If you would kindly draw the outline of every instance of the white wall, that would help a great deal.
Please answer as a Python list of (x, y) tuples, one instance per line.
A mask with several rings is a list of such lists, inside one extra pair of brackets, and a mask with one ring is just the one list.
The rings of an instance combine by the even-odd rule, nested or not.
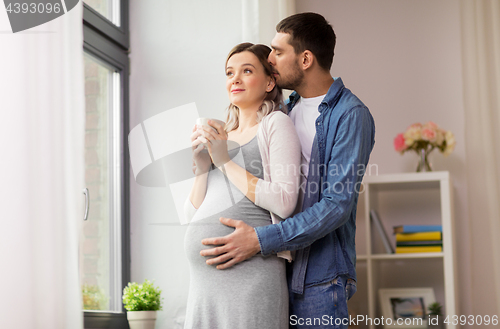
[(462, 91), (462, 73), (460, 27), (460, 2), (452, 0), (435, 1), (431, 0), (374, 0), (370, 1), (356, 0), (345, 1), (337, 0), (296, 0), (297, 12), (311, 11), (321, 13), (333, 26), (337, 36), (336, 53), (332, 70), (332, 75), (342, 77), (345, 84), (370, 108), (376, 122), (376, 143), (369, 162), (378, 166), (379, 174), (405, 172), (411, 172), (415, 170), (417, 160), (415, 155), (408, 153), (402, 156), (393, 150), (393, 138), (412, 123), (432, 121), (455, 134), (457, 145), (455, 151), (446, 159), (437, 151), (433, 152), (431, 159), (434, 170), (449, 170), (454, 180), (455, 216), (458, 285), (459, 314), (472, 314), (471, 289), (469, 220), (467, 216), (467, 194), (465, 170), (465, 150), (464, 109)]

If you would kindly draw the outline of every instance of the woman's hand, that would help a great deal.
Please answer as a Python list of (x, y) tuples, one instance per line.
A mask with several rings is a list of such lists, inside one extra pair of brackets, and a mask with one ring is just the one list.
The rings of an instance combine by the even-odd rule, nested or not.
[(208, 172), (210, 168), (211, 163), (211, 159), (203, 143), (200, 139), (200, 132), (197, 131), (197, 126), (195, 125), (192, 130), (193, 132), (191, 136), (191, 143), (193, 155), (193, 173), (197, 176)]
[(212, 127), (209, 127), (202, 125), (197, 126), (197, 131), (201, 135), (197, 138), (204, 143), (213, 162), (216, 167), (220, 167), (226, 163), (230, 160), (227, 147), (227, 141), (228, 137), (227, 134), (221, 125), (209, 119), (208, 124)]

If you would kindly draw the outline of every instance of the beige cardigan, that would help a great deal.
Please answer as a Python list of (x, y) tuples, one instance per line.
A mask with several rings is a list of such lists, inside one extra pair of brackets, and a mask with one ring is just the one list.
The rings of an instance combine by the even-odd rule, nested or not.
[[(255, 204), (269, 211), (271, 215), (272, 223), (275, 224), (290, 216), (295, 209), (299, 194), (300, 174), (301, 152), (300, 143), (293, 123), (289, 117), (282, 112), (275, 111), (263, 118), (260, 123), (257, 134), (258, 144), (262, 160), (262, 164), (264, 173), (264, 179), (259, 179), (256, 186), (255, 193)], [(192, 218), (197, 210), (187, 197), (184, 209), (189, 222)], [(291, 261), (292, 257), (289, 251), (278, 252), (278, 256)]]

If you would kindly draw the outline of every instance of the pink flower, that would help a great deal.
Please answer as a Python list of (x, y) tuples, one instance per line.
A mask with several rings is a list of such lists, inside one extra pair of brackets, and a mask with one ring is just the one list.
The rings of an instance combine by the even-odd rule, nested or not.
[(439, 128), (438, 125), (431, 121), (430, 121), (424, 125), (427, 126), (431, 128), (436, 130), (437, 129)]
[(405, 142), (405, 139), (402, 133), (399, 133), (394, 140), (394, 147), (397, 152), (402, 152), (407, 149), (407, 146)]
[(437, 130), (427, 127), (422, 129), (422, 139), (425, 140), (432, 142), (434, 142), (435, 141), (437, 136), (436, 131)]

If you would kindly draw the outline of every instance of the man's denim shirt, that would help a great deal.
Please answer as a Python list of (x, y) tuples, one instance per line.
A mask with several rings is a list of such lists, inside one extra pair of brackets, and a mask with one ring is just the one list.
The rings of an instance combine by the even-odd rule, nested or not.
[[(350, 278), (356, 280), (355, 220), (358, 197), (362, 181), (374, 143), (375, 128), (373, 119), (367, 107), (345, 86), (340, 78), (336, 78), (319, 106), (320, 115), (316, 121), (316, 133), (312, 149), (307, 186), (304, 196), (303, 211), (278, 224), (259, 227), (255, 228), (263, 255), (273, 254), (284, 250), (298, 250), (293, 266), (293, 275), (291, 286), (293, 292), (302, 294), (305, 287), (327, 282), (341, 275), (346, 275)], [(287, 106), (292, 110), (300, 96), (295, 92), (290, 96)]]

